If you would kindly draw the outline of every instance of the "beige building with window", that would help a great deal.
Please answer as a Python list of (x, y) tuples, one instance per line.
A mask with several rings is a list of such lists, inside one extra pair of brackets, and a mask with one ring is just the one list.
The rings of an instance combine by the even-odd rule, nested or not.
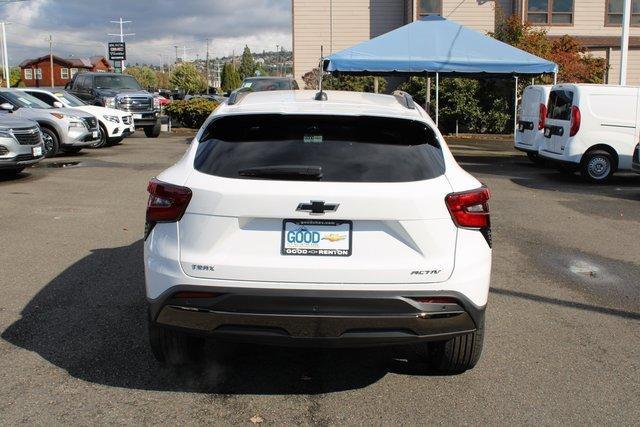
[[(619, 72), (621, 23), (623, 0), (309, 0), (292, 0), (292, 15), (294, 76), (302, 87), (302, 75), (318, 66), (321, 45), (326, 55), (343, 49), (377, 36), (414, 21), (425, 15), (436, 14), (484, 33), (495, 30), (496, 18), (501, 13), (507, 16), (514, 14), (533, 25), (548, 29), (549, 37), (558, 37), (567, 34), (575, 37), (595, 55), (607, 59), (610, 67), (605, 81), (612, 84), (618, 83)], [(640, 86), (640, 0), (632, 0), (631, 34), (627, 78), (627, 84)]]

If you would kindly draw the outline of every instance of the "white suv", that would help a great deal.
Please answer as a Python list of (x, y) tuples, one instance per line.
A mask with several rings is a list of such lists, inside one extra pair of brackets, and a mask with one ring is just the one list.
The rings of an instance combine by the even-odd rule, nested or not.
[(185, 157), (150, 182), (144, 250), (151, 347), (157, 359), (176, 365), (197, 358), (204, 338), (281, 345), (336, 346), (369, 346), (411, 344), (415, 354), (442, 371), (459, 372), (473, 367), (480, 356), (491, 269), (491, 240), (487, 188), (459, 167), (429, 116), (402, 91), (391, 95), (325, 91), (326, 100), (309, 91), (274, 91), (250, 93), (237, 92), (216, 110), (198, 132)]

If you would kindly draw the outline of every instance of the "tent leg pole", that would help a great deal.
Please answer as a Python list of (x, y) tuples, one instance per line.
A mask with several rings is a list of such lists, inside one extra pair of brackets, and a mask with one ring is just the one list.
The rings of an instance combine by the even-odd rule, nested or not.
[(515, 138), (518, 126), (517, 119), (517, 114), (518, 100), (517, 96), (518, 92), (518, 76), (515, 76), (514, 81), (515, 79), (514, 92), (514, 138)]
[(379, 81), (378, 77), (374, 77), (374, 82), (373, 80), (374, 88), (374, 93), (379, 93)]
[(431, 91), (431, 78), (427, 76), (426, 82), (427, 80), (426, 87), (426, 94), (425, 105), (425, 109), (428, 114), (430, 114)]
[(435, 123), (437, 128), (438, 128), (439, 122), (439, 73), (436, 73), (436, 83), (435, 104), (436, 111), (435, 118)]
[(557, 83), (557, 72), (555, 72), (554, 75), (553, 80), (553, 84), (556, 85)]

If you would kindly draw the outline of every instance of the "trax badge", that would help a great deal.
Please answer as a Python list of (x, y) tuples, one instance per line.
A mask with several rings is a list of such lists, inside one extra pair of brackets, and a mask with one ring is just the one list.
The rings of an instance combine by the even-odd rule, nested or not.
[(203, 265), (193, 264), (191, 266), (192, 270), (203, 271), (214, 271), (214, 266), (207, 265)]

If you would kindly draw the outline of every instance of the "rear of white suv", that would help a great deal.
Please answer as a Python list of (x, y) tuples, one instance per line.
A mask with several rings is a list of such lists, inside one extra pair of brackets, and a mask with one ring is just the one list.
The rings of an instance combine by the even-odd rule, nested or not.
[(328, 91), (328, 101), (315, 101), (312, 91), (250, 93), (239, 102), (221, 106), (201, 129), (185, 157), (150, 183), (145, 246), (146, 280), (152, 349), (159, 360), (179, 364), (194, 356), (206, 336), (217, 339), (283, 345), (336, 346), (368, 346), (409, 344), (438, 369), (459, 372), (474, 366), (480, 355), (491, 262), (488, 190), (458, 166), (428, 116), (404, 94), (391, 96)]

